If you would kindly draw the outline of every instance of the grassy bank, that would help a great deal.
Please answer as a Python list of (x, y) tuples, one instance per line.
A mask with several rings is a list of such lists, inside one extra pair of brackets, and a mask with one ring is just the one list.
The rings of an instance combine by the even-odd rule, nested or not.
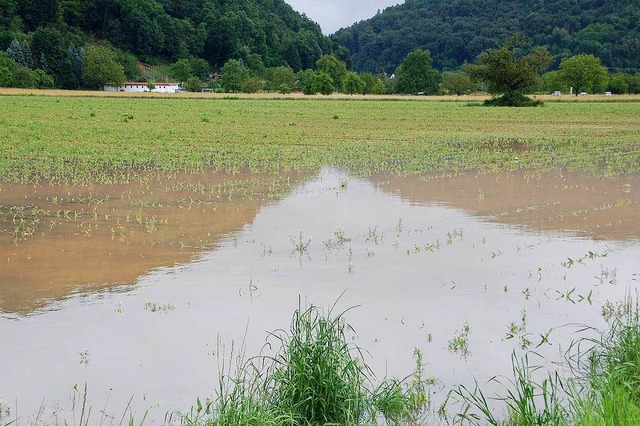
[(638, 142), (640, 102), (550, 102), (536, 109), (470, 107), (467, 102), (397, 99), (393, 102), (373, 99), (366, 102), (354, 102), (337, 98), (331, 102), (263, 99), (259, 98), (152, 98), (37, 96), (0, 96), (0, 180), (16, 182), (46, 179), (55, 182), (93, 183), (128, 180), (140, 170), (176, 171), (209, 168), (228, 171), (244, 169), (274, 171), (317, 168), (324, 165), (346, 167), (359, 172), (386, 171), (405, 173), (428, 171), (456, 171), (476, 168), (486, 170), (528, 168), (566, 167), (613, 175), (637, 172), (640, 161), (640, 146)]

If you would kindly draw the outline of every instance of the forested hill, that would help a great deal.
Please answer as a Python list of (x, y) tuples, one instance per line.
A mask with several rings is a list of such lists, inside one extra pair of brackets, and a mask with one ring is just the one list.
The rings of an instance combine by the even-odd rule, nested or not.
[(40, 27), (52, 27), (61, 32), (67, 42), (73, 41), (75, 45), (82, 45), (88, 40), (106, 39), (115, 47), (132, 52), (144, 60), (160, 59), (170, 62), (182, 57), (193, 56), (205, 59), (213, 66), (221, 66), (230, 58), (244, 58), (250, 53), (260, 54), (266, 66), (290, 65), (294, 70), (312, 67), (321, 55), (335, 50), (332, 41), (323, 35), (318, 25), (295, 11), (282, 0), (0, 0), (0, 49), (5, 50), (15, 37), (19, 40)]
[(354, 68), (358, 70), (376, 72), (380, 71), (393, 72), (409, 52), (417, 48), (430, 50), (436, 67), (442, 70), (456, 69), (466, 61), (470, 62), (485, 49), (495, 47), (512, 34), (518, 32), (531, 41), (535, 45), (547, 45), (554, 58), (553, 65), (557, 66), (562, 58), (581, 53), (593, 54), (601, 59), (603, 64), (613, 71), (627, 71), (636, 72), (640, 70), (640, 0), (407, 0), (404, 4), (388, 8), (374, 17), (333, 34), (333, 40), (345, 46), (351, 51)]

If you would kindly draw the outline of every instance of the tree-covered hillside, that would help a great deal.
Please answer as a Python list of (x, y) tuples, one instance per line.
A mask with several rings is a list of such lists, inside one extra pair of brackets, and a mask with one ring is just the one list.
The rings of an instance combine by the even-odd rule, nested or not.
[(61, 33), (67, 45), (82, 46), (89, 42), (105, 39), (119, 49), (131, 52), (145, 61), (159, 60), (169, 62), (191, 56), (206, 59), (211, 65), (221, 67), (229, 58), (245, 58), (252, 53), (259, 54), (266, 66), (288, 65), (297, 70), (312, 67), (322, 54), (335, 51), (333, 42), (322, 34), (318, 25), (295, 11), (282, 0), (0, 0), (0, 50), (6, 50), (14, 39), (25, 40), (39, 28), (51, 27)]
[(465, 61), (472, 62), (483, 50), (496, 47), (514, 33), (520, 33), (531, 41), (533, 45), (547, 46), (553, 58), (552, 68), (557, 67), (563, 58), (582, 53), (595, 55), (612, 71), (636, 72), (640, 70), (640, 2), (636, 0), (407, 0), (404, 4), (386, 9), (374, 17), (339, 31), (333, 36), (333, 40), (345, 46), (351, 51), (354, 68), (358, 70), (393, 72), (409, 52), (417, 48), (430, 51), (436, 67), (442, 70), (458, 69)]

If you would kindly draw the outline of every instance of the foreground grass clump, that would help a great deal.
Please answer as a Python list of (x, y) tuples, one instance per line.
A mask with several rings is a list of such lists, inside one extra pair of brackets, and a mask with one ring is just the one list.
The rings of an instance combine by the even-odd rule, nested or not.
[[(569, 358), (569, 366), (574, 373), (571, 377), (563, 378), (557, 373), (548, 373), (541, 379), (537, 373), (542, 368), (530, 365), (528, 354), (521, 358), (514, 354), (512, 361), (514, 377), (506, 387), (506, 394), (489, 399), (477, 383), (473, 391), (461, 386), (449, 395), (462, 404), (462, 410), (453, 416), (457, 422), (474, 424), (538, 426), (561, 425), (597, 426), (604, 425), (640, 425), (640, 307), (629, 298), (623, 304), (622, 315), (612, 318), (608, 332), (600, 333), (599, 339), (583, 338), (573, 343), (569, 353), (574, 353)], [(589, 347), (583, 351), (584, 346)]]
[(385, 379), (376, 384), (373, 373), (364, 362), (361, 349), (348, 341), (355, 331), (343, 320), (343, 313), (333, 317), (331, 310), (326, 315), (315, 306), (304, 309), (300, 308), (295, 311), (289, 332), (281, 330), (270, 334), (280, 346), (274, 356), (260, 355), (245, 362), (243, 353), (238, 358), (238, 366), (233, 374), (222, 374), (216, 398), (204, 407), (200, 401), (182, 420), (188, 425), (321, 425), (334, 424), (347, 425), (374, 424), (383, 419), (389, 424), (418, 424), (429, 406), (428, 388), (432, 381), (422, 379), (422, 355), (416, 350), (417, 367), (410, 380)]
[(581, 382), (573, 388), (571, 401), (576, 425), (635, 425), (640, 424), (640, 310), (637, 302), (633, 303), (629, 297), (623, 305), (622, 317), (615, 317), (608, 332), (602, 334), (598, 340), (589, 340), (595, 345), (588, 354), (586, 372)]

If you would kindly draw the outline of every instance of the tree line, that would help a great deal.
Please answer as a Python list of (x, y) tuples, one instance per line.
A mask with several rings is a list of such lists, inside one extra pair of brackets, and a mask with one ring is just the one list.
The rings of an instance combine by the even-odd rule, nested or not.
[(410, 52), (392, 74), (353, 71), (347, 63), (334, 54), (324, 54), (309, 68), (298, 71), (287, 65), (266, 66), (259, 54), (249, 54), (244, 58), (230, 59), (216, 70), (206, 60), (194, 57), (184, 58), (162, 68), (165, 74), (145, 75), (133, 55), (103, 43), (80, 48), (71, 43), (64, 51), (60, 32), (51, 28), (40, 28), (32, 34), (31, 43), (14, 39), (5, 52), (0, 52), (0, 86), (52, 88), (56, 81), (63, 82), (62, 86), (101, 88), (106, 84), (119, 86), (127, 80), (165, 81), (171, 79), (180, 82), (186, 91), (200, 91), (207, 87), (210, 91), (254, 93), (260, 91), (287, 93), (299, 91), (305, 94), (330, 94), (336, 92), (351, 94), (420, 94), (428, 95), (447, 94), (461, 95), (476, 92), (487, 92), (494, 95), (508, 95), (497, 102), (511, 104), (525, 101), (522, 96), (531, 93), (569, 92), (570, 88), (577, 94), (581, 92), (598, 93), (609, 91), (615, 94), (640, 93), (640, 73), (610, 73), (597, 57), (587, 53), (564, 58), (557, 69), (546, 73), (553, 58), (545, 47), (533, 47), (518, 36), (511, 37), (502, 47), (484, 50), (472, 63), (464, 65), (460, 70), (441, 73), (435, 67), (430, 52), (419, 49)]
[(579, 54), (590, 54), (600, 58), (604, 66), (616, 72), (634, 73), (640, 71), (640, 11), (637, 0), (493, 0), (489, 1), (467, 0), (406, 0), (403, 4), (388, 8), (371, 18), (336, 32), (332, 37), (334, 41), (348, 48), (351, 53), (354, 69), (364, 71), (392, 73), (408, 53), (418, 48), (430, 51), (436, 68), (440, 70), (457, 70), (465, 63), (471, 63), (481, 52), (498, 46), (513, 33), (520, 33), (537, 46), (546, 46), (551, 56), (551, 69), (556, 69), (563, 59)]
[[(222, 92), (238, 92), (253, 93), (259, 91), (288, 93), (292, 91), (299, 91), (305, 94), (330, 94), (336, 92), (348, 94), (393, 94), (434, 95), (445, 94), (462, 95), (477, 92), (485, 92), (497, 96), (506, 94), (506, 105), (519, 104), (512, 96), (521, 97), (534, 93), (569, 92), (569, 87), (577, 94), (583, 92), (594, 93), (633, 94), (640, 93), (640, 73), (610, 73), (598, 57), (588, 54), (579, 54), (563, 59), (557, 70), (547, 72), (552, 61), (552, 57), (546, 47), (533, 46), (517, 35), (508, 39), (501, 47), (484, 50), (472, 63), (464, 65), (460, 70), (441, 73), (434, 66), (430, 52), (418, 49), (409, 53), (391, 75), (383, 73), (357, 72), (350, 70), (347, 64), (334, 55), (324, 55), (316, 63), (314, 69), (307, 69), (297, 73), (289, 67), (265, 67), (257, 56), (248, 62), (232, 59), (221, 68), (221, 78), (212, 80), (206, 84), (212, 90)], [(199, 91), (206, 83), (197, 80), (195, 87)], [(198, 79), (193, 75), (182, 74), (183, 79)], [(183, 71), (188, 64), (183, 64), (179, 68)]]
[(10, 48), (15, 52), (17, 41), (28, 60), (18, 65), (33, 71), (40, 69), (53, 78), (55, 87), (67, 89), (86, 87), (80, 68), (83, 59), (76, 54), (95, 45), (106, 45), (112, 49), (118, 63), (123, 66), (128, 79), (136, 78), (135, 61), (140, 61), (153, 64), (163, 64), (191, 58), (205, 60), (211, 67), (219, 68), (231, 58), (246, 58), (256, 53), (268, 67), (288, 66), (297, 71), (312, 67), (322, 55), (332, 53), (349, 62), (348, 52), (323, 34), (317, 24), (294, 10), (282, 0), (0, 0), (0, 50), (5, 52)]

